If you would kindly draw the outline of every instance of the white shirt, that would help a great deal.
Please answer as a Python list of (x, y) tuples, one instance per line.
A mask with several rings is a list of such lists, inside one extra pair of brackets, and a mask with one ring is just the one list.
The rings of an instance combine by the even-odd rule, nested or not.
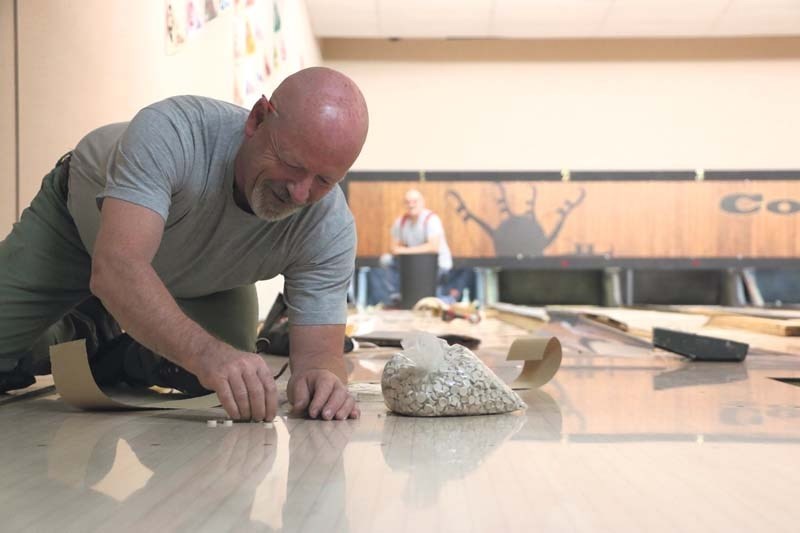
[(451, 252), (447, 243), (441, 219), (429, 209), (423, 209), (415, 222), (408, 214), (397, 218), (391, 229), (391, 236), (403, 245), (409, 247), (423, 245), (433, 237), (439, 236), (439, 251), (438, 264), (440, 269), (449, 271), (453, 265)]

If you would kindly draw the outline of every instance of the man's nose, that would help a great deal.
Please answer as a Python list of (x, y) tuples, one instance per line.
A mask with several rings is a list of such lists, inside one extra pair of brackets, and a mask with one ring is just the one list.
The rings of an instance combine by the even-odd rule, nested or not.
[(287, 189), (290, 194), (292, 201), (296, 204), (303, 204), (307, 203), (309, 199), (311, 186), (313, 181), (313, 176), (310, 175), (300, 180), (292, 181), (287, 184)]

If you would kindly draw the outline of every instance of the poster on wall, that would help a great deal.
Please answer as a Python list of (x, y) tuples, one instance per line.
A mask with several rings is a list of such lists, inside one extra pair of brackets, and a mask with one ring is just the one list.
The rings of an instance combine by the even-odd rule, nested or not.
[(187, 24), (187, 38), (194, 38), (198, 32), (202, 29), (205, 23), (205, 17), (203, 13), (203, 7), (204, 3), (200, 0), (186, 0)]
[(232, 7), (232, 0), (165, 0), (164, 14), (165, 18), (165, 49), (167, 55), (174, 55), (188, 42), (198, 37), (207, 24), (221, 15)]
[(235, 67), (234, 84), (234, 103), (248, 107), (267, 91), (271, 80), (275, 80), (279, 72), (284, 71), (287, 58), (287, 49), (284, 36), (284, 16), (283, 2), (279, 0), (236, 0), (235, 5), (234, 42)]
[[(294, 47), (289, 42), (290, 32), (287, 28), (287, 22), (306, 22), (298, 13), (298, 0), (164, 0), (166, 54), (173, 55), (204, 32), (207, 26), (229, 11), (233, 13), (234, 65), (234, 84), (233, 99), (235, 103), (249, 108), (262, 94), (271, 92), (271, 88), (287, 75), (305, 66), (305, 60), (301, 53), (292, 54), (293, 48), (301, 52), (304, 47), (296, 42)], [(294, 35), (296, 41), (301, 36)]]
[(169, 55), (175, 54), (178, 50), (186, 41), (186, 30), (184, 0), (166, 0), (165, 5), (166, 54)]

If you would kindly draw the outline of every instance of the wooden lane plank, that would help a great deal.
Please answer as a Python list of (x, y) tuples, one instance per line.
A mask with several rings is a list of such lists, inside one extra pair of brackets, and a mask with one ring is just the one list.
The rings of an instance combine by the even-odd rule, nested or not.
[(569, 313), (582, 315), (588, 318), (644, 339), (651, 339), (653, 327), (692, 331), (702, 328), (708, 321), (708, 317), (701, 315), (689, 315), (680, 313), (624, 308), (610, 308), (594, 306), (549, 306), (545, 308), (551, 313)]
[[(652, 339), (652, 327), (659, 327), (730, 339), (734, 341), (750, 344), (752, 355), (763, 353), (800, 355), (800, 339), (796, 336), (782, 336), (740, 327), (724, 327), (717, 323), (712, 323), (716, 318), (698, 312), (690, 313), (638, 308), (609, 308), (593, 306), (549, 306), (545, 309), (552, 314), (565, 313), (594, 320), (599, 324), (612, 325), (616, 323), (624, 324), (624, 327), (617, 325), (616, 330), (647, 340)], [(693, 310), (697, 311), (702, 306), (695, 306)], [(502, 320), (504, 316), (497, 316)]]
[(800, 312), (793, 310), (786, 310), (737, 307), (709, 306), (664, 306), (654, 309), (665, 309), (689, 314), (709, 316), (708, 326), (739, 329), (780, 336), (800, 336)]
[(772, 335), (783, 336), (800, 336), (800, 319), (787, 320), (738, 315), (717, 315), (710, 318), (708, 325), (726, 328), (743, 329)]
[(726, 315), (742, 315), (778, 319), (800, 319), (800, 309), (788, 308), (772, 308), (750, 307), (726, 306), (696, 305), (648, 305), (636, 307), (635, 309), (705, 315), (709, 316)]
[(512, 312), (498, 311), (495, 318), (504, 322), (514, 325), (527, 331), (537, 331), (545, 322), (538, 319), (519, 315)]

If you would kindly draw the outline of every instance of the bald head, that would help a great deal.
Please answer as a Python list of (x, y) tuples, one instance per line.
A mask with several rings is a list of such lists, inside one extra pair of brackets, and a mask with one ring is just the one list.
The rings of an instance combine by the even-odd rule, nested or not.
[(416, 189), (412, 189), (407, 191), (404, 198), (407, 214), (415, 219), (420, 215), (425, 205), (424, 198), (420, 192)]
[(343, 74), (328, 68), (314, 67), (299, 71), (285, 79), (274, 92), (270, 99), (263, 98), (256, 102), (245, 124), (245, 137), (236, 156), (235, 173), (237, 187), (246, 198), (248, 207), (258, 216), (267, 220), (277, 220), (319, 200), (341, 180), (358, 157), (365, 141), (368, 129), (368, 113), (364, 97), (353, 81)]
[(304, 139), (323, 155), (330, 156), (349, 157), (352, 163), (357, 157), (366, 139), (368, 128), (368, 111), (363, 95), (352, 80), (340, 72), (324, 67), (312, 67), (300, 71), (286, 78), (273, 93), (271, 101), (277, 110), (277, 122), (280, 128), (284, 126), (294, 134)]

